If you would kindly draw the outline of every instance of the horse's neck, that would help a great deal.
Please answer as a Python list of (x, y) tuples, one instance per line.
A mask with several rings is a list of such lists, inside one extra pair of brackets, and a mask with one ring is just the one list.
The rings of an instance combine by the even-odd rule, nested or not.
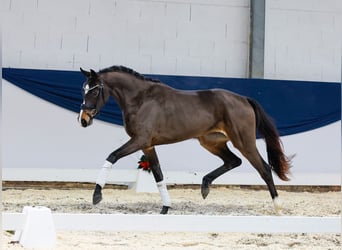
[(111, 72), (105, 77), (111, 96), (115, 99), (123, 110), (128, 103), (133, 104), (135, 97), (142, 91), (146, 90), (151, 84), (150, 82), (140, 79), (125, 73), (117, 72)]

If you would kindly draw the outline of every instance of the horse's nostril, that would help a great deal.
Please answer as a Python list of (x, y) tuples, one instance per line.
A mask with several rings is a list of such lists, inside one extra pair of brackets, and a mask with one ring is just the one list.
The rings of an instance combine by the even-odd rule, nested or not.
[(88, 125), (86, 120), (85, 119), (81, 119), (81, 123), (82, 127), (87, 127), (87, 125)]

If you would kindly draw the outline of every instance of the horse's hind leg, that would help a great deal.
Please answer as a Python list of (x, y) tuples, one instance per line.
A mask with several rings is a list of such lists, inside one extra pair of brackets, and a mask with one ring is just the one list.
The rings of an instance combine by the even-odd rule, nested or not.
[(239, 149), (240, 151), (248, 160), (258, 172), (266, 183), (267, 185), (273, 201), (276, 211), (280, 210), (281, 208), (278, 202), (278, 194), (273, 180), (271, 167), (265, 162), (259, 153), (255, 145), (256, 144), (248, 144), (250, 145)]
[(198, 138), (202, 146), (210, 152), (219, 157), (223, 160), (224, 164), (220, 167), (209, 173), (203, 177), (202, 182), (201, 189), (201, 193), (204, 200), (210, 192), (209, 185), (218, 177), (232, 169), (241, 165), (241, 159), (234, 154), (230, 151), (226, 144), (227, 138), (223, 134), (215, 133)]
[(150, 147), (150, 148), (143, 149), (143, 151), (149, 162), (159, 191), (163, 204), (163, 205), (162, 209), (160, 213), (163, 214), (167, 214), (171, 204), (170, 198), (167, 189), (166, 184), (164, 180), (163, 174), (161, 170), (158, 158), (156, 153), (154, 147)]

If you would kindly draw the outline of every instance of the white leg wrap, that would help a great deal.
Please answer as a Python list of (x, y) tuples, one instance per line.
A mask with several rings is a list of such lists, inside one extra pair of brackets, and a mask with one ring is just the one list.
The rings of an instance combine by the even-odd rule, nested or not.
[(157, 183), (157, 185), (162, 201), (163, 206), (167, 206), (169, 207), (171, 206), (171, 202), (167, 188), (166, 183), (163, 181), (161, 181)]
[(105, 162), (101, 169), (96, 181), (96, 184), (100, 185), (103, 188), (105, 186), (107, 179), (107, 178), (109, 174), (113, 164), (111, 162), (107, 161), (105, 161)]

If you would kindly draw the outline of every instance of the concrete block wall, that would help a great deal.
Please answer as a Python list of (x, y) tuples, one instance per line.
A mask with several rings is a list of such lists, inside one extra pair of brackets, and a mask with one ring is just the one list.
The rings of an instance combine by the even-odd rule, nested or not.
[(276, 79), (289, 79), (319, 81), (341, 81), (341, 60), (342, 12), (342, 1), (338, 0), (327, 0), (323, 1), (319, 0), (266, 0), (265, 37), (265, 78)]
[(184, 1), (176, 0), (163, 0), (159, 1), (145, 0), (58, 0), (3, 0), (0, 9), (3, 22), (3, 67), (39, 68), (73, 70), (77, 70), (81, 67), (99, 69), (115, 64), (120, 64), (128, 66), (142, 73), (219, 76), (230, 77), (246, 77), (247, 73), (249, 25), (249, 0), (188, 0)]
[[(122, 64), (133, 68), (142, 73), (219, 76), (228, 77), (246, 77), (248, 69), (249, 25), (249, 0), (121, 0), (3, 0), (0, 9), (2, 25), (3, 66), (10, 67), (76, 70), (80, 67), (99, 69), (115, 64)], [(341, 58), (342, 0), (300, 0), (266, 0), (265, 49), (265, 78), (323, 81), (341, 81)]]

